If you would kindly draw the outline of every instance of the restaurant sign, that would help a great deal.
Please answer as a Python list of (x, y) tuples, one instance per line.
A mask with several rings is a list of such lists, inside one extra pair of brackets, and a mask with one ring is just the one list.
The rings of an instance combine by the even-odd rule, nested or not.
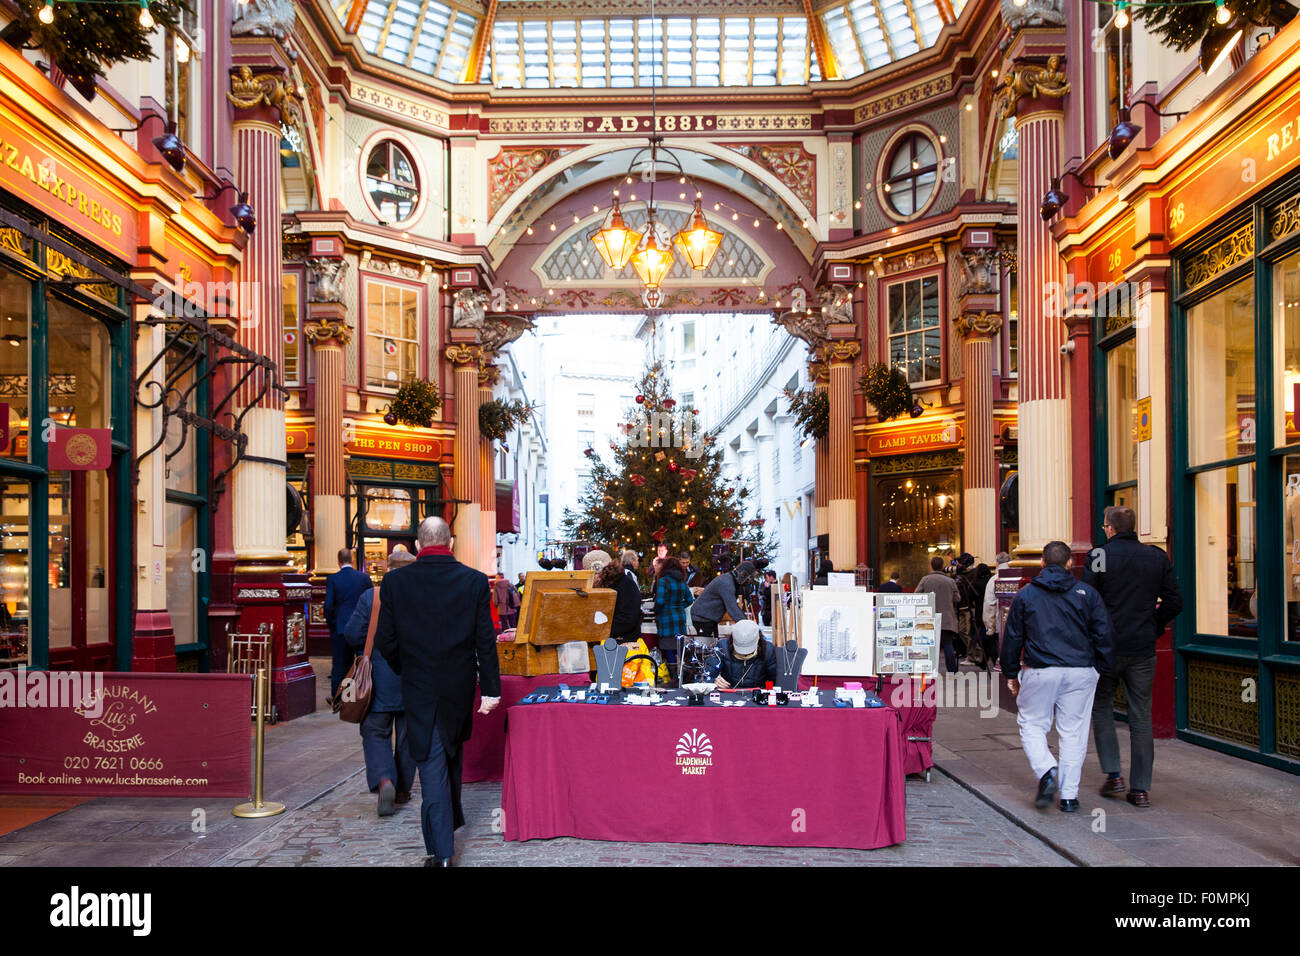
[(32, 795), (191, 797), (248, 797), (251, 773), (249, 722), (252, 680), (246, 675), (214, 674), (163, 674), (27, 671), (0, 671), (0, 793)]
[(103, 188), (73, 166), (50, 155), (24, 133), (7, 127), (0, 127), (0, 185), (86, 237), (128, 259), (135, 256), (135, 223), (129, 207), (106, 196)]
[(394, 426), (367, 424), (349, 419), (344, 421), (344, 444), (353, 455), (409, 461), (435, 462), (440, 460), (442, 452), (439, 440), (431, 435), (412, 429)]
[(867, 455), (873, 458), (927, 451), (932, 449), (960, 445), (963, 437), (963, 426), (950, 418), (921, 425), (913, 425), (881, 431), (867, 435)]
[(1175, 186), (1165, 197), (1166, 235), (1174, 243), (1182, 240), (1238, 205), (1252, 193), (1295, 167), (1300, 159), (1300, 85), (1290, 95), (1262, 112), (1243, 133), (1228, 139), (1228, 145)]

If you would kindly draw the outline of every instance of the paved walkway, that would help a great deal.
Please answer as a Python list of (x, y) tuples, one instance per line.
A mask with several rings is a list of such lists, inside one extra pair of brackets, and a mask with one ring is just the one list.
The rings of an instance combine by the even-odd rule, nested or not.
[[(1293, 815), (1300, 798), (1300, 778), (1175, 741), (1158, 741), (1154, 808), (1146, 812), (1094, 795), (1101, 775), (1092, 754), (1085, 772), (1081, 814), (1067, 815), (1032, 808), (1033, 777), (1021, 752), (1013, 714), (982, 718), (975, 709), (944, 709), (935, 725), (937, 771), (930, 782), (909, 778), (906, 788), (909, 836), (904, 845), (872, 851), (660, 844), (615, 844), (569, 839), (506, 844), (494, 827), (501, 798), (499, 784), (468, 784), (465, 799), (469, 825), (457, 835), (458, 863), (470, 866), (567, 865), (993, 865), (1293, 864), (1300, 861), (1300, 827)], [(384, 821), (375, 816), (375, 798), (365, 790), (358, 730), (323, 711), (270, 729), (267, 740), (267, 798), (287, 804), (286, 814), (265, 820), (241, 820), (230, 815), (235, 800), (200, 806), (186, 800), (97, 799), (62, 811), (0, 837), (0, 865), (110, 866), (115, 865), (219, 866), (416, 865), (423, 861), (417, 799)]]

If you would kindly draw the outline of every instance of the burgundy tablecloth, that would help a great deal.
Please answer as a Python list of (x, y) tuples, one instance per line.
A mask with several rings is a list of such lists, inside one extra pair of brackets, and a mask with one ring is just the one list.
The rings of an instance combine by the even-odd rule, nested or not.
[[(903, 677), (885, 677), (879, 695), (885, 703), (898, 710), (902, 723), (904, 768), (906, 774), (923, 773), (934, 765), (931, 742), (927, 740), (910, 740), (915, 737), (930, 738), (938, 709), (932, 704), (927, 706), (920, 702), (920, 680)], [(869, 689), (875, 686), (876, 678), (834, 677), (817, 677), (817, 683), (820, 688), (834, 689), (846, 682), (858, 681)], [(814, 678), (800, 675), (798, 686), (801, 691), (812, 687)]]
[(504, 769), (507, 720), (507, 710), (537, 688), (565, 683), (575, 687), (587, 687), (590, 683), (588, 673), (566, 675), (556, 674), (527, 677), (502, 674), (502, 701), (487, 717), (477, 713), (480, 695), (476, 692), (471, 739), (463, 747), (462, 782), (501, 781)]
[(603, 841), (877, 848), (902, 842), (906, 836), (902, 741), (898, 714), (891, 709), (863, 710), (780, 708), (667, 707), (554, 703), (515, 706), (511, 711), (503, 790), (506, 840), (527, 840), (569, 836)]

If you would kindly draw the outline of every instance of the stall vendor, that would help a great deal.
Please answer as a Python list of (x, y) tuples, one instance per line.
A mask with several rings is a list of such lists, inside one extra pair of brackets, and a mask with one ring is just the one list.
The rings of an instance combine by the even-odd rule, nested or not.
[(720, 640), (704, 669), (704, 679), (713, 681), (720, 690), (739, 688), (757, 688), (766, 686), (767, 682), (777, 683), (778, 664), (775, 646), (762, 638), (759, 626), (751, 620), (742, 620), (734, 626), (731, 638)]

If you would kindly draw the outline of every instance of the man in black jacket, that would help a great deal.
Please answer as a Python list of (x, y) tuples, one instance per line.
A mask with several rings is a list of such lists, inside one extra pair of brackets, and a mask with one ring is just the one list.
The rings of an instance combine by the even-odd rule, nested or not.
[(1126, 800), (1139, 808), (1148, 808), (1154, 751), (1151, 709), (1156, 662), (1155, 646), (1157, 639), (1182, 609), (1182, 599), (1172, 565), (1163, 549), (1140, 543), (1135, 532), (1135, 514), (1129, 507), (1106, 508), (1103, 528), (1109, 541), (1091, 552), (1082, 579), (1097, 588), (1106, 604), (1114, 632), (1115, 668), (1100, 675), (1093, 707), (1093, 727), (1099, 759), (1107, 778), (1100, 791), (1103, 797), (1117, 797), (1126, 791), (1114, 718), (1114, 700), (1117, 687), (1122, 681), (1128, 703), (1131, 756), (1131, 775)]
[[(1045, 808), (1059, 789), (1062, 812), (1078, 812), (1078, 784), (1087, 747), (1089, 718), (1099, 672), (1113, 669), (1113, 651), (1110, 620), (1100, 594), (1091, 586), (1076, 580), (1069, 571), (1071, 552), (1068, 545), (1056, 540), (1045, 546), (1042, 559), (1043, 571), (1017, 594), (1008, 613), (1001, 652), (1001, 667), (1011, 693), (1017, 697), (1018, 721), (1022, 745), (1039, 780), (1036, 807)], [(1046, 740), (1054, 718), (1059, 738), (1059, 771)]]
[(428, 865), (450, 866), (454, 851), (454, 830), (465, 823), (460, 801), (462, 745), (471, 735), (476, 680), (482, 695), (479, 713), (486, 715), (499, 704), (501, 690), (487, 575), (459, 563), (452, 554), (450, 528), (441, 518), (427, 517), (417, 531), (421, 549), (416, 563), (388, 572), (382, 580), (375, 646), (401, 680), (410, 753), (417, 765), (423, 796), (421, 819)]

